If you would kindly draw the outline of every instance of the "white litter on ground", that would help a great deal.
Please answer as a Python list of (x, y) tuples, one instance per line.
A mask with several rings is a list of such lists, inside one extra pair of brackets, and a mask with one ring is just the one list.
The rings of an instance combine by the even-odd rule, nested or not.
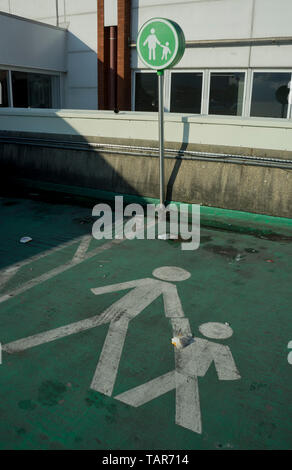
[(178, 336), (172, 338), (172, 343), (177, 349), (181, 349), (184, 348), (194, 342), (196, 340), (191, 336)]
[(33, 240), (32, 239), (31, 237), (26, 236), (24, 238), (23, 236), (20, 240), (20, 243), (27, 243)]

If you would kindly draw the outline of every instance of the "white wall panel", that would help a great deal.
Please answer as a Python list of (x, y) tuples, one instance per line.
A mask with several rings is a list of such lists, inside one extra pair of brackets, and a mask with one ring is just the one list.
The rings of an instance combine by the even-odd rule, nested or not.
[(85, 15), (71, 16), (67, 16), (68, 28), (69, 33), (68, 38), (68, 52), (88, 49), (97, 52), (97, 19), (96, 14), (83, 14)]
[(238, 38), (246, 38), (250, 36), (252, 8), (252, 0), (215, 0), (211, 1), (195, 1), (189, 2), (185, 1), (169, 2), (156, 2), (147, 7), (143, 7), (144, 1), (141, 5), (139, 9), (133, 9), (132, 26), (132, 40), (136, 40), (138, 30), (150, 17), (164, 17), (176, 21), (182, 28), (187, 40)]
[(96, 110), (97, 106), (97, 88), (75, 88), (73, 89), (68, 89), (67, 96), (68, 107), (72, 109), (91, 109)]
[[(112, 137), (123, 138), (153, 140), (158, 139), (157, 113), (143, 113), (123, 112), (116, 114), (111, 111), (106, 112), (100, 111), (63, 110), (59, 111), (50, 110), (0, 109), (0, 129), (10, 131), (44, 132), (58, 134), (62, 133), (71, 135)], [(188, 144), (199, 144), (220, 145), (275, 150), (292, 151), (292, 141), (289, 136), (292, 129), (292, 122), (287, 120), (254, 118), (250, 119), (214, 116), (210, 117), (165, 114), (165, 140), (171, 142), (183, 142), (185, 122), (189, 122)], [(78, 92), (72, 99), (78, 104)], [(94, 96), (88, 92), (87, 96), (88, 102)], [(80, 105), (83, 99), (80, 95)]]
[(93, 87), (97, 86), (97, 57), (95, 53), (91, 52), (75, 53), (68, 54), (68, 63), (67, 61), (68, 72), (67, 87)]
[[(187, 48), (182, 59), (174, 68), (175, 69), (196, 68), (194, 69), (209, 68), (244, 68), (248, 67), (249, 57), (249, 47), (215, 47), (211, 48)], [(132, 60), (131, 64), (132, 68), (145, 68), (145, 66), (138, 57), (136, 49), (132, 52)]]
[(13, 66), (34, 68), (48, 70), (65, 71), (65, 38), (66, 32), (62, 30), (41, 24), (38, 24), (28, 20), (15, 18), (12, 16), (0, 14), (0, 44), (5, 44), (5, 47), (0, 47), (0, 64)]
[(117, 11), (117, 0), (106, 0), (104, 3), (104, 26), (115, 26), (118, 24)]
[(252, 47), (251, 52), (251, 59), (250, 66), (253, 67), (279, 68), (284, 67), (288, 67), (291, 71), (292, 67), (292, 43), (291, 45), (271, 46), (262, 46)]
[(282, 36), (292, 36), (292, 0), (256, 0), (255, 8), (253, 37)]
[(10, 13), (10, 9), (9, 0), (0, 0), (0, 11), (1, 11), (5, 12)]
[(56, 0), (10, 0), (11, 10), (11, 14), (22, 16), (28, 18), (34, 19), (41, 18), (56, 18)]
[(97, 10), (97, 0), (66, 0), (65, 6), (67, 15), (78, 14), (82, 14), (90, 12), (96, 12)]

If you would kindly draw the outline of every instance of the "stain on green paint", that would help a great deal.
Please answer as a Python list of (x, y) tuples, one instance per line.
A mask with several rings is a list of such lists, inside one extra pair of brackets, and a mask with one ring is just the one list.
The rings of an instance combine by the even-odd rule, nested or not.
[(63, 397), (64, 394), (67, 390), (66, 386), (60, 382), (47, 380), (47, 381), (43, 382), (39, 388), (38, 393), (38, 401), (44, 406), (53, 406), (59, 403)]
[(17, 427), (16, 432), (19, 436), (26, 434), (26, 432), (25, 428), (18, 428)]
[(234, 247), (230, 246), (223, 246), (210, 244), (203, 247), (203, 249), (212, 253), (229, 258), (234, 258), (239, 254), (237, 250)]
[(256, 390), (260, 390), (262, 388), (266, 388), (268, 384), (262, 383), (253, 382), (250, 386), (249, 390), (252, 391)]
[(37, 405), (30, 400), (21, 400), (23, 401), (19, 401), (18, 404), (19, 408), (23, 409), (24, 410), (33, 410), (35, 409)]

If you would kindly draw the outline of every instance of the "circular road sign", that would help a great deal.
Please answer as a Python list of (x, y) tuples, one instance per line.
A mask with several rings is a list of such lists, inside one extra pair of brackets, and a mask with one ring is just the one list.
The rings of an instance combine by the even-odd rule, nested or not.
[(182, 30), (178, 24), (171, 20), (160, 18), (154, 18), (147, 21), (141, 28), (138, 34), (137, 43), (137, 50), (140, 58), (146, 66), (156, 70), (162, 70), (176, 65), (182, 57), (185, 49), (185, 38)]

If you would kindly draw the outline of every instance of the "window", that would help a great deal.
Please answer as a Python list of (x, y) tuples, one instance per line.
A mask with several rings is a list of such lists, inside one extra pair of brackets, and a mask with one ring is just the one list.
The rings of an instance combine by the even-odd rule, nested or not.
[(52, 108), (52, 77), (48, 75), (42, 74), (13, 71), (12, 74), (12, 81), (13, 103), (14, 107), (27, 108), (27, 107), (36, 108)]
[(135, 73), (135, 111), (151, 111), (158, 112), (158, 79), (156, 73)]
[(8, 88), (7, 84), (8, 78), (8, 73), (9, 72), (0, 70), (0, 107), (7, 107), (9, 106), (8, 101)]
[(202, 87), (203, 73), (171, 73), (171, 95), (170, 112), (176, 112), (193, 113), (200, 114), (201, 110)]
[(287, 118), (287, 106), (288, 104), (287, 99), (289, 90), (287, 85), (291, 79), (291, 74), (278, 72), (279, 73), (256, 72), (253, 76), (253, 82), (251, 106), (251, 111), (249, 115), (259, 117), (266, 117)]
[(241, 116), (242, 114), (244, 87), (244, 79), (245, 75), (244, 73), (230, 72), (223, 73), (211, 73), (209, 108), (209, 114), (224, 115), (234, 115)]

